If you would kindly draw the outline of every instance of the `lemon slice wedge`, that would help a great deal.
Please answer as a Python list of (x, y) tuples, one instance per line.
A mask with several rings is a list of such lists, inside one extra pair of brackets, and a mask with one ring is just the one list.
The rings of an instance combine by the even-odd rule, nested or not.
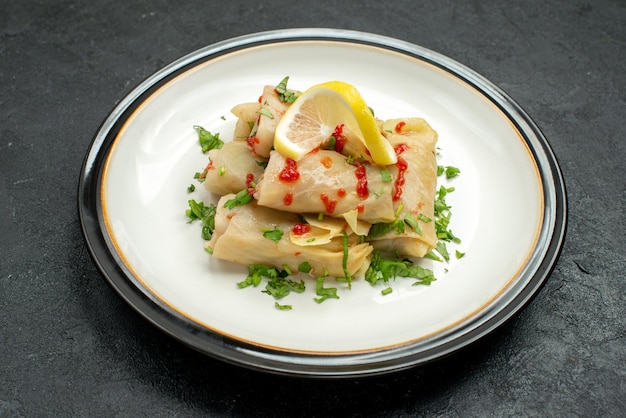
[(383, 165), (393, 164), (397, 162), (397, 157), (391, 145), (381, 134), (376, 121), (370, 109), (355, 87), (347, 83), (339, 81), (332, 81), (315, 85), (303, 92), (289, 108), (282, 117), (275, 131), (274, 148), (285, 157), (291, 158), (297, 161), (329, 139), (338, 125), (343, 124), (360, 139), (367, 149), (372, 159), (376, 164)]

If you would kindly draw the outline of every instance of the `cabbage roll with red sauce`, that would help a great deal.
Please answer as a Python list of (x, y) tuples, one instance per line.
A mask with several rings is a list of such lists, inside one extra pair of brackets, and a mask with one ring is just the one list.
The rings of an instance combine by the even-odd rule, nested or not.
[(274, 151), (271, 152), (269, 161), (261, 180), (257, 185), (254, 195), (259, 205), (293, 213), (319, 213), (338, 217), (350, 211), (357, 211), (358, 219), (372, 223), (390, 221), (394, 219), (394, 204), (392, 200), (393, 182), (385, 176), (381, 167), (365, 162), (352, 162), (346, 157), (334, 151), (320, 149), (310, 153), (297, 162)]
[(405, 118), (385, 121), (381, 130), (393, 146), (398, 156), (398, 163), (388, 167), (393, 179), (393, 205), (399, 220), (405, 220), (402, 233), (393, 224), (381, 225), (373, 225), (370, 231), (370, 243), (377, 249), (391, 253), (398, 253), (405, 256), (422, 257), (436, 246), (437, 240), (434, 223), (434, 202), (437, 184), (437, 171), (436, 152), (437, 134), (426, 121), (420, 118)]
[(255, 154), (262, 157), (268, 157), (273, 146), (274, 134), (278, 123), (290, 104), (281, 101), (275, 87), (269, 85), (264, 87), (262, 96), (260, 98), (260, 106), (257, 112), (257, 120), (250, 133), (247, 139), (247, 143)]
[(258, 205), (254, 200), (247, 204), (229, 209), (225, 207), (225, 203), (236, 196), (232, 194), (221, 197), (218, 203), (215, 218), (215, 228), (211, 239), (208, 243), (214, 257), (244, 265), (258, 264), (276, 267), (282, 269), (287, 265), (293, 272), (298, 271), (298, 266), (304, 262), (308, 262), (312, 268), (311, 274), (321, 275), (326, 272), (331, 276), (344, 278), (346, 270), (352, 276), (364, 270), (369, 264), (369, 256), (373, 249), (368, 243), (361, 243), (357, 235), (348, 239), (347, 258), (344, 271), (344, 253), (343, 236), (321, 245), (296, 245), (289, 236), (306, 230), (299, 215), (279, 211)]
[(226, 142), (222, 148), (210, 150), (208, 154), (210, 162), (206, 169), (206, 174), (204, 182), (204, 187), (211, 192), (221, 195), (232, 193), (236, 193), (244, 189), (249, 188), (260, 179), (263, 172), (264, 160), (254, 155), (250, 150), (245, 142), (241, 141)]

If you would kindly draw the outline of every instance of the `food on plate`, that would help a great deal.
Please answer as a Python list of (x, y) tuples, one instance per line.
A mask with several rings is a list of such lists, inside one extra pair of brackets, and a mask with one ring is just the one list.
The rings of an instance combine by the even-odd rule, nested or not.
[[(434, 202), (437, 183), (437, 165), (434, 153), (437, 140), (437, 134), (424, 119), (416, 118), (386, 120), (383, 124), (382, 129), (386, 138), (396, 151), (398, 162), (388, 168), (395, 181), (392, 199), (396, 218), (391, 224), (377, 225), (378, 229), (370, 234), (370, 243), (377, 249), (390, 253), (396, 253), (413, 257), (423, 257), (436, 246), (437, 242), (434, 219)], [(398, 230), (396, 224), (402, 220), (410, 226)]]
[[(215, 257), (247, 266), (256, 264), (271, 265), (296, 271), (302, 263), (307, 262), (314, 271), (327, 271), (328, 275), (335, 277), (357, 274), (363, 267), (367, 267), (366, 261), (372, 250), (371, 246), (360, 241), (359, 237), (346, 227), (340, 229), (333, 235), (317, 226), (313, 227), (301, 219), (299, 215), (284, 212), (261, 206), (254, 201), (228, 209), (224, 205), (236, 196), (231, 194), (221, 197), (217, 205), (215, 220), (215, 228), (211, 239), (208, 243)], [(314, 245), (308, 245), (306, 235), (311, 236), (325, 236)], [(346, 231), (349, 249), (344, 260), (344, 233)], [(312, 228), (318, 230), (311, 233)]]
[[(355, 87), (347, 83), (334, 81), (315, 85), (303, 93), (287, 88), (287, 76), (277, 86), (264, 86), (259, 101), (239, 104), (231, 110), (237, 119), (232, 142), (223, 143), (216, 135), (197, 127), (203, 151), (208, 153), (209, 163), (196, 177), (209, 192), (220, 195), (216, 205), (190, 200), (189, 219), (202, 219), (206, 250), (217, 258), (248, 266), (251, 274), (241, 287), (258, 283), (259, 273), (275, 280), (300, 272), (316, 277), (317, 301), (337, 296), (334, 290), (324, 287), (323, 280), (329, 276), (351, 284), (354, 277), (363, 277), (372, 284), (398, 276), (412, 276), (421, 284), (427, 284), (435, 278), (430, 270), (415, 266), (409, 259), (426, 257), (438, 259), (445, 249), (438, 240), (442, 236), (435, 201), (443, 195), (437, 189), (437, 178), (443, 168), (437, 165), (436, 155), (437, 133), (423, 118), (413, 117), (378, 120)], [(289, 290), (278, 292), (282, 298)], [(459, 240), (450, 233), (448, 237)]]
[(223, 195), (231, 193), (236, 193), (248, 187), (250, 182), (259, 180), (264, 171), (263, 165), (264, 160), (253, 154), (245, 141), (233, 141), (224, 144), (221, 149), (213, 149), (208, 151), (209, 163), (205, 169), (204, 184), (207, 190), (218, 195)]
[(391, 221), (395, 218), (392, 197), (393, 190), (392, 182), (384, 178), (382, 171), (388, 169), (373, 164), (349, 163), (347, 157), (335, 151), (327, 150), (317, 150), (306, 155), (298, 162), (293, 161), (276, 151), (272, 152), (263, 176), (257, 185), (254, 195), (259, 204), (288, 212), (299, 213), (321, 213), (328, 216), (342, 216), (351, 211), (356, 211), (359, 219), (372, 223)]

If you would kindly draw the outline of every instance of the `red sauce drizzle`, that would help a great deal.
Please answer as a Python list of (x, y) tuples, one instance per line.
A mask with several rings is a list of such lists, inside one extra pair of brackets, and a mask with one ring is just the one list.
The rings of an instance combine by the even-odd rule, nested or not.
[(358, 204), (356, 209), (358, 213), (363, 213), (365, 209), (364, 205), (361, 203), (362, 204)]
[(404, 176), (408, 166), (407, 162), (403, 158), (399, 157), (398, 158), (396, 165), (398, 169), (398, 174), (395, 183), (395, 191), (392, 199), (395, 201), (399, 201), (403, 192), (403, 187), (405, 183), (405, 178)]
[(355, 175), (357, 179), (356, 191), (359, 198), (363, 200), (368, 198), (369, 194), (368, 186), (368, 182), (365, 167), (362, 165), (357, 166), (355, 171)]
[(292, 233), (297, 236), (300, 236), (310, 232), (311, 228), (312, 227), (308, 224), (303, 224), (299, 223), (294, 225), (292, 229)]
[(258, 99), (258, 102), (261, 103), (263, 98), (263, 97), (261, 94)]
[(205, 180), (209, 170), (214, 169), (213, 162), (211, 161), (210, 160), (208, 164), (205, 168), (199, 175), (197, 179), (201, 181)]
[(339, 153), (342, 153), (344, 148), (347, 141), (347, 139), (343, 133), (344, 124), (340, 124), (336, 126), (334, 131), (332, 135), (335, 139), (335, 151)]
[(246, 177), (246, 187), (249, 189), (254, 187), (252, 183), (254, 182), (254, 175), (250, 173), (248, 173)]
[(332, 166), (332, 160), (330, 157), (326, 156), (321, 159), (320, 162), (325, 168), (330, 169)]
[(346, 196), (346, 190), (342, 188), (339, 188), (337, 191), (337, 195), (342, 198)]
[(296, 161), (290, 158), (286, 158), (285, 166), (278, 176), (281, 181), (288, 183), (292, 183), (298, 180), (301, 174), (298, 172), (297, 165)]
[(394, 148), (394, 150), (397, 156), (400, 156), (404, 151), (408, 150), (409, 146), (404, 143), (400, 143), (402, 144), (397, 144)]
[(402, 121), (400, 122), (398, 122), (395, 127), (395, 132), (400, 133), (405, 125), (406, 125), (406, 122)]
[(395, 151), (398, 158), (396, 165), (398, 169), (398, 173), (395, 182), (395, 191), (393, 197), (392, 196), (393, 201), (397, 201), (401, 198), (403, 191), (403, 187), (405, 183), (405, 174), (408, 167), (408, 163), (404, 159), (399, 156), (409, 148), (406, 144), (399, 144), (394, 147), (394, 151)]
[(250, 173), (248, 173), (246, 177), (246, 186), (249, 194), (253, 196), (255, 192), (254, 175)]
[(284, 197), (283, 200), (284, 205), (287, 206), (291, 205), (293, 202), (293, 196), (292, 192), (287, 192)]
[(320, 197), (325, 206), (326, 210), (327, 213), (331, 214), (334, 212), (337, 202), (336, 200), (332, 200), (325, 194), (321, 194)]
[(257, 136), (251, 136), (246, 139), (247, 144), (253, 152), (257, 152), (255, 150), (255, 146), (261, 142)]

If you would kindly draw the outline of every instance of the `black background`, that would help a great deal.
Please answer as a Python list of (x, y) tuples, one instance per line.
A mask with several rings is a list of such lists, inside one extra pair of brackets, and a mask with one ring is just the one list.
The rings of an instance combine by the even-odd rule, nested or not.
[[(390, 1), (384, 2), (294, 1), (19, 1), (1, 0), (0, 11), (0, 416), (118, 415), (123, 416), (503, 416), (621, 416), (626, 410), (626, 169), (626, 105), (626, 3), (620, 0), (584, 1)], [(569, 190), (569, 228), (562, 255), (552, 275), (532, 303), (502, 328), (467, 349), (429, 365), (388, 376), (344, 381), (304, 380), (259, 373), (222, 363), (179, 344), (148, 324), (110, 289), (88, 254), (80, 230), (76, 200), (81, 164), (93, 136), (111, 108), (145, 78), (171, 61), (209, 44), (246, 33), (293, 27), (325, 27), (359, 30), (400, 38), (444, 54), (476, 70), (510, 94), (539, 124), (557, 155)]]

